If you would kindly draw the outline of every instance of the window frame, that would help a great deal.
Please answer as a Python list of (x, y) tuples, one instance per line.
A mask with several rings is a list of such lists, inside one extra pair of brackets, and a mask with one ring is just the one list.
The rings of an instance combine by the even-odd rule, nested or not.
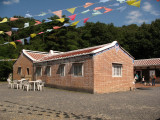
[[(72, 64), (73, 66), (73, 76), (76, 77), (83, 77), (84, 75), (84, 63), (80, 63), (82, 62), (78, 63), (74, 63)], [(81, 64), (81, 75), (76, 75), (75, 72), (75, 67), (77, 64)]]
[[(122, 64), (112, 63), (112, 77), (122, 77), (122, 72), (123, 70), (122, 69), (123, 68), (123, 65)], [(120, 71), (117, 70), (120, 68)], [(118, 67), (120, 67), (118, 68)], [(117, 73), (119, 73), (117, 74)], [(117, 67), (117, 68), (116, 67)], [(119, 75), (118, 75), (119, 74)]]
[[(46, 66), (45, 70), (45, 74), (46, 76), (51, 76), (51, 66)], [(49, 75), (47, 73), (47, 67), (49, 67)]]
[[(18, 67), (17, 73), (18, 75), (22, 75), (22, 67)], [(19, 72), (19, 68), (21, 68), (20, 70), (20, 74)]]
[(30, 75), (30, 71), (28, 67), (27, 67), (26, 71), (27, 69), (27, 75)]
[[(64, 77), (65, 75), (65, 64), (60, 64), (59, 67), (59, 73), (61, 77)], [(61, 69), (63, 66), (63, 75), (62, 73), (62, 69)]]
[[(36, 76), (42, 76), (42, 67), (38, 66), (40, 67), (36, 67)], [(40, 68), (41, 72), (40, 70), (40, 75), (37, 74), (37, 68)]]

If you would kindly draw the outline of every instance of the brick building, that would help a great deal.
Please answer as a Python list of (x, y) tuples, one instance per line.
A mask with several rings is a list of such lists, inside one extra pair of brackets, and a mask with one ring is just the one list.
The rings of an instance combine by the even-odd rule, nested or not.
[(25, 78), (31, 80), (35, 79), (32, 77), (34, 77), (33, 74), (34, 73), (33, 70), (34, 72), (33, 67), (33, 62), (35, 62), (49, 54), (50, 53), (44, 52), (34, 51), (28, 50), (24, 50), (23, 48), (22, 52), (16, 62), (14, 63), (13, 68), (13, 79), (20, 80), (18, 79)]
[(152, 73), (156, 75), (156, 82), (159, 83), (160, 83), (160, 58), (153, 58), (151, 59), (145, 59), (135, 60), (134, 65), (134, 72), (138, 74), (139, 76), (139, 80), (140, 82), (143, 75), (144, 77), (146, 82), (149, 82), (150, 80), (150, 76)]
[[(14, 78), (18, 79), (17, 75), (19, 65), (24, 73), (30, 65), (30, 73), (32, 77), (32, 80), (41, 79), (45, 82), (47, 86), (65, 89), (90, 92), (91, 93), (105, 93), (121, 91), (125, 91), (129, 90), (134, 87), (133, 81), (134, 75), (133, 64), (134, 58), (117, 43), (115, 40), (114, 42), (98, 46), (66, 52), (57, 52), (51, 51), (48, 53), (44, 53), (24, 50), (21, 55), (17, 61), (14, 65)], [(35, 58), (37, 54), (41, 56), (36, 59)], [(24, 51), (28, 52), (26, 55)]]

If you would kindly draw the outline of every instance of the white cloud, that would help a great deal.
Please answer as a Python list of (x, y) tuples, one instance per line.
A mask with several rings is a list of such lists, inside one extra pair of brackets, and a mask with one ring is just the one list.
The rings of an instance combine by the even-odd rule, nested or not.
[(129, 13), (128, 14), (127, 18), (126, 16), (127, 20), (126, 23), (129, 24), (142, 24), (144, 22), (148, 22), (148, 21), (142, 18), (142, 16), (141, 12), (137, 11), (132, 11)]
[(159, 12), (155, 10), (154, 9), (152, 5), (148, 2), (144, 2), (144, 4), (142, 8), (145, 12), (148, 12), (153, 15), (158, 16), (160, 15), (160, 12)]
[(9, 1), (5, 1), (1, 2), (5, 5), (8, 5), (16, 3), (19, 3), (21, 1), (19, 0), (7, 0)]

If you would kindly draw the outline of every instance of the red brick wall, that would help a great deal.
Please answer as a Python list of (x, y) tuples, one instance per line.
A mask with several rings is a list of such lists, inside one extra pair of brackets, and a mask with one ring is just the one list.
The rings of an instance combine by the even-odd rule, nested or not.
[[(33, 68), (33, 64), (31, 60), (27, 58), (24, 54), (21, 54), (18, 59), (13, 66), (13, 79), (19, 80), (23, 77), (32, 78)], [(21, 67), (21, 75), (17, 74), (18, 68), (19, 67)], [(27, 68), (29, 68), (29, 77), (27, 74)], [(31, 78), (30, 80), (32, 80)]]
[[(38, 77), (34, 77), (37, 79), (41, 79), (46, 82), (46, 84), (54, 87), (68, 89), (78, 90), (82, 91), (93, 92), (93, 60), (91, 56), (82, 56), (80, 57), (76, 57), (63, 60), (52, 61), (50, 62), (44, 63), (46, 62), (39, 64), (40, 63), (34, 65), (36, 66), (42, 66), (42, 76)], [(73, 76), (72, 69), (72, 63), (74, 63), (77, 62), (83, 63), (83, 67), (84, 71), (83, 72), (83, 76), (81, 77), (77, 77)], [(65, 64), (65, 76), (60, 76), (60, 74), (58, 74), (58, 69), (60, 64)], [(46, 76), (45, 73), (45, 68), (47, 65), (51, 66), (51, 76)]]
[[(94, 56), (94, 93), (105, 93), (112, 92), (123, 91), (130, 90), (130, 86), (132, 88), (134, 87), (133, 82), (133, 63), (132, 59), (121, 50), (120, 49), (117, 53), (115, 49), (116, 48), (112, 48), (112, 49), (102, 53)], [(122, 77), (112, 77), (112, 63), (121, 63), (123, 67), (122, 68)]]

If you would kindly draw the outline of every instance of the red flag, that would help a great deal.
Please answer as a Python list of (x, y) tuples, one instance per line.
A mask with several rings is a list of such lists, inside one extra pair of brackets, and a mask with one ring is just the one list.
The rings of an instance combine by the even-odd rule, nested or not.
[(74, 21), (76, 16), (76, 13), (75, 15), (67, 16), (71, 19), (70, 20)]
[(53, 29), (58, 29), (62, 27), (56, 26), (54, 26)]
[(87, 22), (89, 18), (85, 18), (83, 22), (86, 23)]

